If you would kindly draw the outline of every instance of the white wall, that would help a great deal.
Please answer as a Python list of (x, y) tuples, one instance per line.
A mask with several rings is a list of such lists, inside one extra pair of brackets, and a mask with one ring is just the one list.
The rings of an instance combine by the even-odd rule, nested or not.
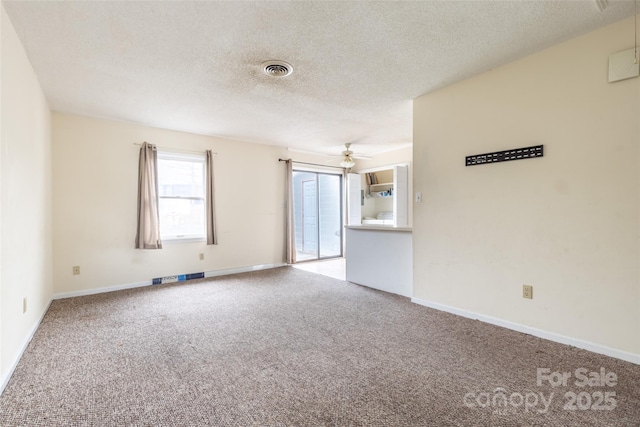
[[(286, 156), (286, 151), (278, 148), (199, 135), (164, 130), (140, 125), (55, 113), (53, 118), (54, 176), (54, 247), (55, 253), (54, 284), (56, 293), (84, 292), (88, 290), (146, 282), (156, 277), (267, 264), (281, 264), (284, 259), (284, 164), (277, 159)], [(218, 246), (207, 246), (204, 242), (182, 243), (165, 243), (162, 250), (134, 250), (136, 219), (137, 176), (139, 146), (133, 144), (144, 141), (155, 144), (160, 148), (201, 151), (212, 149), (215, 153), (216, 200), (219, 240)], [(81, 275), (71, 275), (74, 264), (81, 267)], [(199, 261), (199, 253), (204, 253), (205, 260)]]
[[(492, 317), (640, 356), (640, 210), (639, 152), (640, 78), (607, 84), (608, 55), (633, 46), (633, 19), (628, 19), (417, 99), (414, 103), (414, 189), (422, 192), (424, 203), (414, 205), (414, 296), (423, 300)], [(545, 154), (543, 158), (469, 167), (464, 167), (464, 156), (544, 143)], [(521, 297), (522, 284), (534, 285), (534, 300), (526, 300)]]
[[(0, 157), (0, 247), (0, 343), (1, 347), (0, 382), (3, 386), (23, 349), (51, 300), (52, 292), (51, 167), (50, 112), (45, 98), (25, 52), (2, 5), (1, 16), (1, 103), (0, 120), (1, 124)], [(27, 311), (23, 315), (23, 300), (27, 297)]]

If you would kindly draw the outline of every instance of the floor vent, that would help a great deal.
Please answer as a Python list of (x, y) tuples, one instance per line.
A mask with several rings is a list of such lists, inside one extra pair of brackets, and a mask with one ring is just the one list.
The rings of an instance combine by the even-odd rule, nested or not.
[(152, 284), (155, 285), (171, 283), (185, 281), (189, 280), (196, 279), (204, 278), (205, 276), (204, 271), (199, 273), (194, 273), (182, 275), (168, 276), (159, 278), (155, 278), (152, 280)]

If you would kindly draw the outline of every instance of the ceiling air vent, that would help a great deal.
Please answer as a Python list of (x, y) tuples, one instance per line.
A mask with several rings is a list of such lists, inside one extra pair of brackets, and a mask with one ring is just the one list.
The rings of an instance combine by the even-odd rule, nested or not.
[(286, 62), (282, 61), (267, 61), (262, 64), (263, 71), (267, 76), (278, 77), (284, 77), (290, 75), (293, 71), (293, 67)]

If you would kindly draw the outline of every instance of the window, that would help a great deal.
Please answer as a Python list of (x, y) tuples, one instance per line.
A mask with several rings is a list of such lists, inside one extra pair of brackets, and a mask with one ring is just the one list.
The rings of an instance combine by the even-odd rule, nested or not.
[(205, 203), (205, 156), (179, 154), (158, 151), (158, 188), (159, 198), (160, 232), (162, 240), (196, 240), (206, 239), (206, 231), (205, 220), (206, 216)]

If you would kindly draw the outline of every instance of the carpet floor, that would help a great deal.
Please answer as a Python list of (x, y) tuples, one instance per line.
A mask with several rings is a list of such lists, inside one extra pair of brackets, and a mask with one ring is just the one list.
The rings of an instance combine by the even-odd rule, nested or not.
[(54, 301), (0, 398), (0, 426), (503, 426), (640, 426), (640, 366), (417, 305), (404, 298), (288, 267), (270, 270)]

